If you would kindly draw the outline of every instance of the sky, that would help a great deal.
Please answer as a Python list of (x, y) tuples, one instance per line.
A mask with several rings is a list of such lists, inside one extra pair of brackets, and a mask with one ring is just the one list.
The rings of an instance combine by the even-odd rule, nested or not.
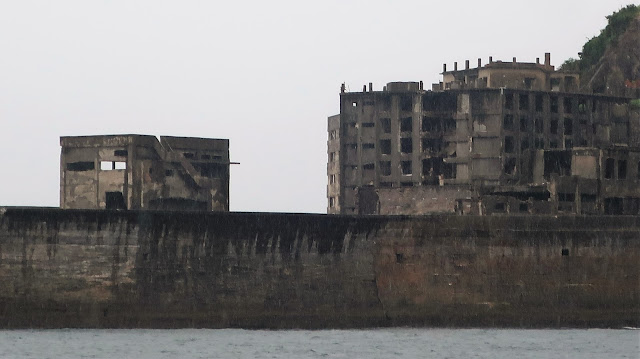
[(338, 113), (340, 85), (345, 82), (348, 90), (359, 91), (371, 81), (375, 90), (392, 81), (424, 81), (426, 89), (439, 78), (443, 63), (463, 65), (468, 58), (473, 67), (478, 58), (511, 61), (533, 62), (550, 51), (552, 64), (557, 66), (570, 57), (576, 57), (585, 41), (596, 35), (606, 24), (606, 16), (633, 2), (616, 0), (496, 1), (325, 0), (321, 1), (281, 0), (263, 1), (65, 0), (49, 1), (5, 0), (0, 3), (0, 206), (59, 206), (59, 136), (131, 134), (229, 138), (231, 160), (241, 164), (231, 166), (230, 205), (232, 211), (259, 212), (326, 212), (327, 117)]

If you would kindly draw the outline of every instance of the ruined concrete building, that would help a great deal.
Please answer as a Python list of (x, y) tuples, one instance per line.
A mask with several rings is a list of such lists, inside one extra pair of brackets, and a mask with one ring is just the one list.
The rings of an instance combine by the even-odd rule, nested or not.
[(578, 92), (578, 74), (555, 71), (547, 53), (544, 63), (501, 62), (490, 59), (488, 64), (471, 69), (467, 60), (463, 69), (443, 70), (443, 80), (426, 92), (421, 82), (395, 82), (387, 84), (382, 91), (373, 91), (372, 84), (361, 92), (346, 92), (344, 84), (340, 96), (340, 114), (328, 118), (328, 214), (416, 214), (442, 212), (456, 212), (461, 214), (525, 213), (538, 214), (570, 213), (577, 214), (638, 214), (640, 209), (640, 115), (627, 98)]
[(99, 136), (61, 137), (60, 208), (105, 209), (169, 209), (223, 211), (229, 211), (229, 141), (225, 139), (212, 139), (162, 136), (159, 140), (154, 136), (140, 135), (107, 135)]

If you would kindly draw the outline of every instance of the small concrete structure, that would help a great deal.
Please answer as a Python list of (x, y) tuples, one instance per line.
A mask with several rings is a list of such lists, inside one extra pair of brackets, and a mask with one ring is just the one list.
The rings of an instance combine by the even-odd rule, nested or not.
[(155, 136), (141, 135), (104, 135), (96, 136), (61, 137), (60, 200), (60, 208), (67, 209), (165, 209), (188, 210), (229, 211), (229, 141), (225, 139), (215, 139), (162, 136), (159, 141)]

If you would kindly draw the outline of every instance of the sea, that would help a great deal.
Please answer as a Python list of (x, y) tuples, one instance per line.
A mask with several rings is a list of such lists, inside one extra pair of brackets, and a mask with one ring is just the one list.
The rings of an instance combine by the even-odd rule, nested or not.
[(15, 358), (114, 358), (118, 359), (201, 358), (395, 358), (629, 358), (640, 359), (640, 330), (608, 329), (552, 329), (546, 330), (476, 329), (384, 328), (360, 330), (243, 330), (239, 329), (121, 330), (68, 329), (56, 330), (0, 330), (0, 358), (6, 359)]

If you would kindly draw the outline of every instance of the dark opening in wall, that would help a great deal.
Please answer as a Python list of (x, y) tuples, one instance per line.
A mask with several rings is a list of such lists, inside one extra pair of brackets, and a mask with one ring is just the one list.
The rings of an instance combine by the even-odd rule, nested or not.
[(432, 158), (422, 159), (422, 174), (424, 178), (424, 185), (439, 185), (439, 177), (442, 173), (442, 168), (444, 164), (442, 157), (436, 157)]
[(574, 202), (575, 200), (575, 194), (573, 193), (558, 193), (558, 201), (563, 202)]
[(543, 133), (544, 128), (544, 124), (542, 119), (540, 118), (535, 118), (534, 120), (534, 124), (535, 132), (541, 134), (539, 133)]
[(363, 149), (373, 149), (375, 148), (375, 144), (373, 143), (365, 143), (362, 145)]
[(365, 122), (361, 125), (365, 128), (371, 128), (375, 127), (375, 123), (373, 122)]
[(457, 175), (457, 167), (455, 164), (451, 163), (443, 163), (442, 170), (442, 174), (444, 179), (455, 179)]
[(504, 139), (504, 151), (507, 153), (513, 153), (515, 148), (514, 138), (510, 136), (506, 136)]
[(571, 149), (573, 146), (573, 140), (569, 138), (566, 138), (564, 142), (564, 148), (567, 149)]
[(497, 202), (499, 203), (495, 203), (494, 208), (494, 212), (501, 213), (506, 211), (506, 208), (505, 203), (501, 202)]
[(380, 171), (382, 176), (387, 176), (391, 175), (391, 162), (389, 161), (380, 161), (379, 163), (380, 167)]
[(380, 102), (384, 111), (389, 111), (391, 108), (391, 97), (389, 96), (385, 96), (381, 98), (379, 98), (379, 100)]
[(114, 152), (114, 156), (126, 157), (128, 155), (128, 151), (126, 150), (115, 150)]
[(571, 174), (571, 151), (550, 151), (544, 153), (544, 178), (549, 179), (551, 174), (556, 174), (560, 176), (567, 176)]
[(400, 107), (401, 111), (412, 111), (412, 107), (413, 101), (412, 96), (406, 95), (408, 96), (400, 96), (399, 103), (400, 101)]
[(225, 165), (214, 163), (192, 163), (193, 167), (199, 172), (201, 176), (209, 178), (225, 178), (227, 173), (227, 166)]
[(329, 162), (335, 162), (336, 156), (335, 157), (335, 152), (330, 152), (329, 155)]
[(564, 135), (572, 135), (573, 133), (573, 120), (570, 118), (564, 118)]
[(556, 96), (551, 96), (550, 99), (550, 112), (553, 113), (557, 113), (558, 111), (558, 97)]
[(405, 117), (401, 119), (400, 124), (400, 131), (403, 132), (411, 132), (412, 130), (412, 117)]
[(430, 92), (423, 95), (422, 102), (424, 111), (456, 111), (457, 107), (457, 94), (450, 93), (446, 92), (439, 93), (435, 92)]
[(525, 151), (525, 150), (529, 149), (529, 140), (527, 138), (523, 138), (521, 141), (521, 151)]
[(525, 78), (524, 81), (524, 85), (525, 89), (532, 89), (535, 79), (536, 78)]
[(519, 110), (528, 110), (529, 108), (529, 96), (526, 94), (520, 94), (519, 97)]
[(503, 128), (506, 130), (512, 130), (513, 128), (513, 115), (505, 115), (503, 119)]
[(563, 101), (564, 113), (569, 114), (573, 113), (572, 112), (572, 98), (568, 97), (564, 97)]
[(412, 187), (413, 185), (413, 183), (411, 182), (402, 182), (400, 183), (401, 187)]
[(441, 128), (440, 121), (440, 119), (431, 117), (423, 117), (422, 120), (422, 131), (425, 132), (439, 132)]
[(412, 138), (401, 138), (400, 143), (400, 148), (402, 153), (412, 153)]
[(581, 194), (580, 198), (582, 203), (595, 203), (597, 198), (598, 197), (594, 194)]
[(403, 263), (404, 261), (404, 254), (402, 253), (396, 253), (396, 262), (399, 263)]
[(105, 193), (106, 205), (106, 209), (126, 209), (125, 201), (124, 200), (123, 193), (121, 192), (107, 192)]
[(172, 171), (174, 170), (168, 169), (166, 170), (165, 171), (165, 175), (166, 177), (170, 177), (173, 176), (174, 172)]
[(371, 163), (366, 163), (368, 164), (364, 164), (363, 167), (364, 170), (374, 170), (375, 168), (375, 164)]
[(455, 131), (456, 127), (456, 122), (454, 119), (448, 118), (450, 119), (445, 119), (443, 122), (444, 131), (447, 132)]
[(188, 159), (192, 159), (195, 158), (195, 154), (193, 153), (185, 152), (184, 151), (183, 156)]
[(442, 149), (442, 139), (440, 138), (422, 138), (422, 151), (428, 153), (437, 153), (441, 151)]
[(384, 133), (391, 133), (391, 119), (389, 118), (381, 118), (380, 121), (380, 125)]
[(201, 154), (201, 159), (204, 160), (210, 160), (211, 158), (211, 156), (207, 154), (203, 154), (202, 156)]
[(521, 117), (520, 118), (520, 131), (523, 132), (528, 132), (529, 128), (529, 121), (528, 117), (524, 116), (523, 116)]
[(550, 133), (553, 134), (557, 134), (558, 132), (558, 126), (559, 122), (558, 119), (551, 119), (550, 124)]
[(544, 140), (545, 139), (538, 137), (534, 139), (534, 145), (535, 149), (544, 149)]
[(389, 182), (380, 182), (380, 187), (386, 188), (390, 188), (393, 187), (393, 183)]
[(559, 148), (559, 146), (557, 140), (550, 140), (549, 145), (549, 146), (551, 149), (555, 149)]
[(593, 99), (592, 102), (592, 104), (591, 111), (595, 113), (597, 110), (597, 100)]
[(562, 248), (561, 253), (562, 256), (569, 256), (569, 249), (567, 248)]
[(610, 215), (618, 215), (623, 214), (623, 198), (615, 197), (611, 198), (605, 198), (604, 203), (604, 210), (605, 214)]
[(528, 212), (528, 204), (526, 203), (520, 203), (519, 206), (519, 211), (522, 212)]
[(535, 111), (540, 112), (544, 111), (543, 110), (543, 96), (539, 94), (535, 96)]
[(604, 178), (607, 179), (612, 179), (614, 175), (615, 167), (615, 160), (612, 158), (607, 158), (605, 162), (605, 169)]
[(505, 161), (504, 169), (504, 173), (508, 175), (512, 175), (515, 174), (516, 170), (516, 162), (517, 164), (516, 158), (506, 158)]
[(512, 110), (513, 108), (513, 101), (514, 103), (513, 94), (509, 94), (511, 93), (505, 95), (505, 108), (509, 110)]
[(387, 154), (385, 155), (391, 154), (391, 140), (389, 139), (382, 139), (384, 140), (380, 140), (380, 148), (381, 154)]
[(68, 171), (85, 171), (94, 170), (95, 168), (95, 163), (93, 162), (83, 161), (85, 162), (75, 162), (67, 163), (66, 167)]
[(412, 173), (412, 162), (410, 161), (401, 161), (401, 170), (403, 175), (411, 175)]
[(626, 179), (627, 173), (627, 161), (625, 160), (618, 160), (618, 179)]

